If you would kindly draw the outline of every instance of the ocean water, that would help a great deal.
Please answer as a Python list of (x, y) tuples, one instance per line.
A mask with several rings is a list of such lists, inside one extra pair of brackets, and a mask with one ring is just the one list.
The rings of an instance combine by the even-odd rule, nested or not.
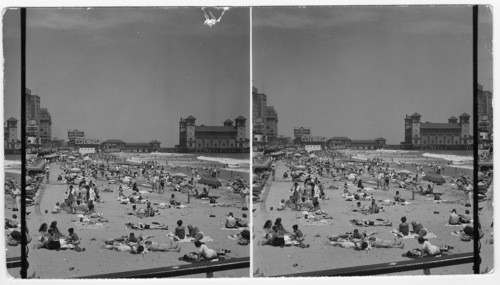
[(19, 174), (20, 176), (21, 172), (21, 155), (6, 155), (4, 161), (4, 169), (5, 173)]

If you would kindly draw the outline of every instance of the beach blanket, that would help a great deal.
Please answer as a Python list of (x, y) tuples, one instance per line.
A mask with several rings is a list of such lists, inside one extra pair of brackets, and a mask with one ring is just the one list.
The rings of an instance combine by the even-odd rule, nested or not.
[[(406, 239), (415, 239), (419, 237), (420, 236), (416, 233), (409, 233), (409, 235), (405, 236), (400, 232), (396, 229), (394, 229), (390, 230), (390, 232), (399, 238)], [(428, 232), (427, 235), (424, 236), (425, 239), (428, 239), (437, 238), (437, 235), (433, 234), (435, 233)]]
[(295, 240), (291, 240), (291, 239), (289, 235), (284, 235), (285, 245), (286, 246), (300, 245), (299, 244), (299, 242)]
[(323, 218), (317, 219), (310, 219), (300, 218), (299, 220), (302, 225), (307, 226), (319, 226), (330, 225), (334, 223), (333, 219), (327, 219)]
[(93, 229), (100, 229), (109, 228), (109, 224), (107, 223), (103, 223), (99, 222), (91, 224), (87, 223), (78, 222), (74, 222), (76, 226), (75, 227), (80, 230)]
[(452, 224), (446, 223), (445, 226), (452, 227), (464, 227), (468, 226), (473, 227), (473, 222), (469, 223), (457, 224)]
[[(166, 234), (171, 239), (180, 243), (189, 242), (194, 242), (196, 238), (187, 236), (186, 235), (184, 239), (180, 239), (171, 232), (170, 232)], [(211, 242), (215, 241), (209, 236), (205, 236), (199, 241), (203, 243)]]
[(232, 228), (228, 228), (224, 227), (220, 229), (225, 230), (236, 230), (240, 231), (245, 230), (249, 230), (249, 227), (244, 227)]

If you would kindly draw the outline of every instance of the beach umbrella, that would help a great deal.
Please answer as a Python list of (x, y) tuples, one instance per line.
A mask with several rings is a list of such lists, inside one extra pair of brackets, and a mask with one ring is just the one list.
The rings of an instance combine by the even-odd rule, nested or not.
[(423, 177), (424, 180), (439, 184), (442, 184), (446, 182), (444, 178), (439, 174), (431, 173), (426, 173)]
[(198, 182), (198, 183), (203, 184), (210, 186), (221, 187), (222, 185), (222, 184), (217, 178), (211, 177), (202, 177)]
[(184, 178), (189, 176), (183, 173), (176, 173), (171, 176), (176, 177), (181, 177)]
[(87, 161), (91, 160), (91, 158), (87, 156), (82, 160)]
[(401, 174), (405, 174), (409, 175), (413, 174), (411, 171), (404, 169), (399, 171), (396, 173)]
[(295, 154), (294, 155), (294, 156), (299, 157), (303, 156), (302, 155), (298, 153), (297, 153)]
[(68, 172), (71, 173), (77, 173), (81, 172), (81, 169), (79, 168), (72, 168), (68, 169)]
[(313, 158), (318, 157), (313, 153), (308, 157)]
[(308, 168), (306, 166), (302, 165), (301, 165), (294, 166), (294, 169), (297, 170), (305, 170)]
[(73, 156), (69, 156), (68, 159), (75, 159), (75, 157)]

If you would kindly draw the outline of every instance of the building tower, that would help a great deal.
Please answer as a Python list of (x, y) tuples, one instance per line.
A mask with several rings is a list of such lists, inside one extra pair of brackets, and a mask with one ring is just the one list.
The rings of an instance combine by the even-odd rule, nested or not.
[(233, 121), (229, 119), (225, 120), (227, 121), (224, 121), (223, 125), (226, 127), (232, 127), (233, 125)]
[(237, 132), (237, 147), (244, 147), (245, 139), (245, 126), (246, 118), (242, 117), (244, 116), (240, 116), (235, 119)]
[(179, 123), (179, 146), (180, 148), (184, 148), (187, 147), (187, 135), (186, 130), (187, 132), (186, 126), (186, 122), (181, 116)]
[(195, 130), (196, 126), (195, 124), (196, 118), (190, 115), (185, 119), (186, 123), (187, 140), (187, 144), (188, 148), (194, 147), (195, 145), (196, 138), (195, 137)]
[(420, 144), (421, 142), (420, 126), (421, 122), (420, 121), (421, 115), (417, 113), (413, 113), (415, 114), (411, 115), (411, 119), (412, 127), (411, 125), (412, 135), (412, 143), (415, 144)]
[(459, 116), (461, 129), (462, 133), (461, 134), (462, 141), (461, 143), (466, 145), (469, 138), (470, 130), (470, 125), (469, 121), (470, 115), (463, 113), (463, 114)]
[(4, 138), (8, 140), (8, 144), (5, 146), (3, 147), (12, 149), (15, 148), (16, 143), (17, 139), (17, 124), (18, 120), (12, 117), (7, 120), (8, 137)]

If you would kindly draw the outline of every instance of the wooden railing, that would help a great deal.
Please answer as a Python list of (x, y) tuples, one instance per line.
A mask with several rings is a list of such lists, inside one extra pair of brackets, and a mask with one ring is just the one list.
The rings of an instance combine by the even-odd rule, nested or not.
[[(232, 270), (246, 268), (250, 267), (250, 257), (245, 257), (243, 258), (235, 258), (226, 260), (211, 262), (199, 262), (191, 264), (164, 267), (131, 271), (110, 273), (106, 274), (95, 275), (76, 277), (74, 278), (91, 279), (99, 279), (122, 278), (164, 278), (182, 276), (205, 273), (207, 278), (212, 278), (214, 272)], [(248, 275), (243, 277), (251, 276), (249, 272)]]
[(425, 275), (430, 275), (430, 269), (433, 268), (443, 267), (470, 263), (474, 263), (474, 252), (462, 253), (439, 257), (425, 258), (421, 258), (396, 262), (375, 264), (363, 266), (348, 267), (335, 269), (298, 273), (275, 276), (272, 277), (314, 277), (349, 276), (363, 276), (387, 274), (418, 270), (423, 270)]
[(21, 267), (22, 263), (21, 257), (7, 257), (6, 260), (7, 269), (19, 267)]

